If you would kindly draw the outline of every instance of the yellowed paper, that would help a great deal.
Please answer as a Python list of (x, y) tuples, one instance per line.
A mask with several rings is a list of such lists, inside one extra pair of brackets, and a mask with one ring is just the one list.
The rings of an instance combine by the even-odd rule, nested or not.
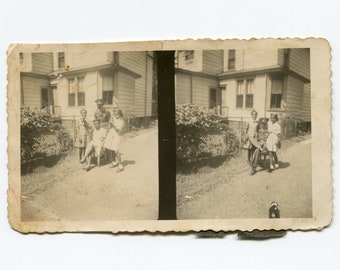
[[(8, 217), (13, 229), (23, 232), (110, 231), (108, 232), (180, 232), (210, 230), (216, 231), (287, 230), (304, 230), (321, 229), (330, 224), (332, 217), (331, 128), (331, 91), (330, 46), (325, 39), (310, 38), (304, 39), (198, 40), (83, 44), (13, 44), (8, 50), (8, 158), (9, 162)], [(159, 220), (159, 197), (158, 150), (157, 103), (157, 72), (156, 51), (174, 51), (175, 79), (175, 102), (178, 107), (190, 104), (224, 119), (236, 137), (232, 154), (216, 153), (222, 143), (214, 141), (208, 162), (202, 158), (198, 161), (203, 165), (195, 171), (187, 161), (186, 155), (177, 151), (178, 163), (184, 164), (184, 169), (177, 165), (176, 184), (177, 220)], [(272, 170), (268, 160), (270, 154), (263, 155), (263, 167), (255, 165), (255, 171), (247, 164), (246, 149), (242, 149), (248, 133), (252, 110), (257, 112), (257, 120), (278, 114), (282, 138), (282, 147), (272, 146), (279, 157)], [(113, 119), (118, 109), (123, 112), (124, 132), (120, 132), (118, 120)], [(86, 110), (87, 129), (81, 120), (82, 110)], [(87, 159), (80, 155), (79, 148), (83, 147), (86, 156), (86, 145), (89, 151)], [(279, 208), (279, 218), (269, 210), (273, 205)], [(101, 127), (106, 133), (95, 143)], [(103, 103), (104, 110), (97, 112), (97, 103)], [(254, 142), (255, 134), (250, 140), (259, 150), (262, 146)], [(93, 121), (99, 117), (98, 130)], [(117, 158), (112, 157), (111, 147)], [(214, 132), (209, 138), (216, 139)]]

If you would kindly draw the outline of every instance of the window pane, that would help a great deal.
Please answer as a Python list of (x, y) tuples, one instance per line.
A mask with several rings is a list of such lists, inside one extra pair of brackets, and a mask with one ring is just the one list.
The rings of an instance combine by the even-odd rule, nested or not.
[(75, 80), (74, 79), (70, 79), (69, 82), (69, 93), (75, 93)]
[(80, 77), (79, 79), (78, 77), (78, 92), (84, 92), (84, 77)]
[(242, 95), (243, 93), (243, 81), (238, 81), (237, 84), (237, 93), (238, 95)]
[(103, 86), (102, 90), (105, 91), (109, 90), (113, 90), (113, 76), (108, 75), (104, 75), (102, 78), (102, 86)]
[(246, 97), (246, 108), (253, 108), (253, 94), (247, 94)]
[(185, 56), (185, 60), (190, 60), (194, 58), (194, 51), (192, 50), (188, 50), (184, 52)]
[(228, 67), (229, 71), (231, 69), (235, 69), (235, 51), (236, 50), (232, 49), (228, 51)]
[(237, 102), (236, 107), (238, 108), (242, 108), (243, 106), (243, 95), (237, 95)]
[(253, 82), (255, 81), (251, 80), (247, 80), (247, 86), (246, 93), (249, 94), (253, 94)]
[(85, 92), (79, 92), (78, 95), (78, 106), (84, 106), (85, 104)]
[(113, 91), (103, 91), (103, 98), (104, 104), (112, 105), (113, 103)]
[(274, 79), (273, 81), (272, 79), (272, 84), (271, 91), (272, 89), (271, 93), (274, 94), (282, 94), (283, 86), (283, 80), (281, 79)]
[(68, 102), (69, 102), (69, 106), (75, 106), (75, 94), (73, 93), (69, 93), (69, 97)]
[(271, 108), (281, 108), (281, 104), (282, 94), (272, 94), (271, 97)]

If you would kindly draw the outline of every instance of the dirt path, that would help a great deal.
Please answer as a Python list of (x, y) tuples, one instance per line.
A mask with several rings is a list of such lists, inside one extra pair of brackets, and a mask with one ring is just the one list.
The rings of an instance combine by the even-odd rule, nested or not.
[(108, 220), (131, 219), (138, 220), (153, 219), (157, 219), (158, 215), (158, 146), (157, 130), (154, 130), (123, 142), (121, 146), (125, 167), (124, 172), (116, 173), (116, 168), (109, 168), (107, 164), (99, 168), (95, 168), (87, 172), (81, 169), (81, 165), (76, 160), (72, 161), (75, 168), (63, 181), (59, 181), (45, 191), (38, 194), (32, 198), (28, 198), (22, 202), (22, 219), (31, 221), (50, 220), (74, 220), (78, 221), (87, 220)]
[(187, 199), (178, 205), (177, 214), (179, 219), (247, 218), (267, 218), (269, 207), (272, 201), (278, 202), (281, 210), (281, 218), (286, 218), (311, 217), (312, 213), (311, 148), (311, 140), (310, 139), (296, 143), (288, 148), (279, 152), (280, 168), (270, 173), (266, 171), (260, 171), (251, 177), (249, 173), (250, 167), (245, 169), (234, 175), (227, 175), (219, 183), (203, 193), (194, 195), (188, 194)]

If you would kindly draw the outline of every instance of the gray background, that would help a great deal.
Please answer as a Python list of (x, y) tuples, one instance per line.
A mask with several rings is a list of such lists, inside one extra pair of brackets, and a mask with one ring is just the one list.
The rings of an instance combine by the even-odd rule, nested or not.
[[(340, 95), (337, 91), (339, 84), (339, 61), (340, 38), (337, 27), (340, 25), (339, 6), (336, 1), (305, 1), (288, 0), (275, 3), (269, 0), (247, 1), (240, 0), (232, 2), (212, 0), (208, 1), (187, 1), (173, 0), (166, 3), (154, 0), (139, 1), (135, 0), (113, 1), (98, 0), (89, 2), (62, 0), (49, 2), (38, 0), (24, 1), (13, 0), (0, 2), (0, 90), (0, 119), (3, 124), (0, 134), (0, 177), (0, 268), (5, 269), (101, 269), (105, 268), (116, 269), (126, 268), (137, 269), (145, 268), (158, 269), (218, 269), (222, 268), (255, 269), (271, 268), (280, 269), (317, 269), (330, 267), (334, 269), (340, 265), (339, 228), (339, 210), (340, 200), (338, 194), (340, 184), (336, 180), (340, 173), (340, 168), (337, 163), (340, 157), (339, 150), (339, 103)], [(91, 42), (201, 38), (227, 38), (276, 37), (312, 37), (326, 37), (333, 48), (332, 56), (334, 120), (333, 154), (334, 160), (334, 220), (330, 227), (321, 232), (290, 232), (285, 238), (260, 242), (239, 241), (234, 233), (222, 239), (197, 239), (194, 234), (157, 236), (143, 235), (132, 236), (128, 235), (113, 236), (108, 234), (23, 235), (12, 230), (7, 222), (7, 209), (6, 192), (7, 188), (6, 117), (6, 51), (9, 44), (15, 42)]]

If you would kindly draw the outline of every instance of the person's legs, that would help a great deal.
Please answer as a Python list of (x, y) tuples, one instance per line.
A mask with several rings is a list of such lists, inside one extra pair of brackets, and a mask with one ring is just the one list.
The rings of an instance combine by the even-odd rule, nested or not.
[(79, 150), (79, 161), (81, 161), (83, 156), (83, 148), (81, 147), (80, 146), (78, 152)]
[(86, 148), (85, 153), (81, 160), (82, 163), (85, 162), (86, 159), (92, 151), (93, 151), (94, 147), (93, 141), (89, 142), (89, 143)]
[(110, 150), (111, 160), (112, 161), (109, 167), (112, 168), (118, 165), (116, 151), (112, 150)]
[(256, 173), (256, 169), (260, 156), (260, 151), (257, 147), (253, 152), (251, 163), (252, 168), (251, 171), (251, 175), (254, 175)]
[(270, 170), (273, 170), (274, 169), (273, 164), (273, 152), (271, 151), (269, 151), (269, 158), (270, 166)]
[(116, 159), (118, 163), (118, 167), (117, 172), (119, 172), (123, 171), (124, 168), (122, 162), (121, 154), (117, 151), (116, 154)]
[(278, 162), (278, 160), (276, 152), (273, 152), (274, 165), (276, 169), (277, 168), (279, 167)]

